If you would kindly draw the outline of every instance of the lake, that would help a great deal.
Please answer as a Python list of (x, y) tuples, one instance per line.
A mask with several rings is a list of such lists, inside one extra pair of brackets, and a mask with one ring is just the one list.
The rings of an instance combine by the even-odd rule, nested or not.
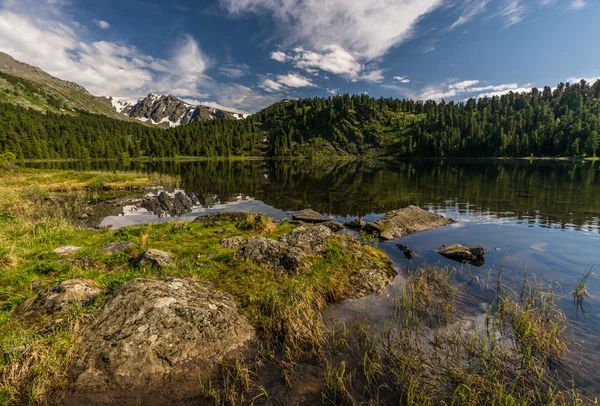
[[(87, 170), (134, 170), (179, 175), (182, 181), (181, 188), (198, 196), (201, 205), (178, 219), (185, 221), (211, 211), (248, 211), (267, 214), (277, 219), (291, 216), (292, 211), (309, 208), (330, 216), (341, 222), (359, 217), (368, 221), (378, 219), (386, 212), (411, 205), (416, 205), (457, 220), (456, 224), (441, 229), (408, 236), (401, 239), (402, 244), (409, 246), (417, 255), (410, 261), (395, 247), (396, 241), (378, 244), (387, 253), (401, 272), (392, 289), (402, 282), (402, 273), (421, 265), (438, 264), (457, 267), (462, 273), (480, 281), (495, 278), (501, 268), (505, 279), (518, 286), (524, 275), (555, 291), (560, 305), (568, 316), (588, 338), (587, 342), (600, 352), (600, 308), (596, 298), (600, 293), (600, 279), (594, 274), (587, 283), (591, 296), (583, 306), (584, 313), (574, 305), (572, 291), (579, 277), (600, 263), (600, 162), (579, 163), (559, 161), (526, 160), (442, 161), (347, 161), (325, 162), (295, 161), (246, 161), (140, 162), (84, 162), (27, 164), (36, 167)], [(487, 250), (485, 264), (480, 267), (467, 267), (442, 257), (435, 251), (443, 245), (483, 245)], [(390, 303), (385, 296), (347, 303), (335, 314), (371, 313), (374, 321)], [(119, 227), (140, 223), (172, 220), (144, 212), (105, 218), (102, 223)]]

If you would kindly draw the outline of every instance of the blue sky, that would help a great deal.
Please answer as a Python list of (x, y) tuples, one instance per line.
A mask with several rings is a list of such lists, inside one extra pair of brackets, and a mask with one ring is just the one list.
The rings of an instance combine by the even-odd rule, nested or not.
[(0, 49), (19, 60), (38, 66), (54, 75), (84, 85), (92, 94), (135, 99), (151, 92), (173, 94), (184, 99), (246, 112), (253, 112), (283, 98), (291, 98), (365, 92), (375, 97), (460, 100), (570, 81), (600, 77), (600, 2), (595, 0), (206, 0), (0, 0)]

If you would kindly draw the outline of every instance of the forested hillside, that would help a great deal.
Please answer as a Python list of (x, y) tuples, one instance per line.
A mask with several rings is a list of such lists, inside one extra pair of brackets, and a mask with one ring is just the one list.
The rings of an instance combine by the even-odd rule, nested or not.
[(464, 102), (427, 102), (393, 99), (374, 99), (365, 95), (282, 101), (244, 120), (211, 120), (169, 129), (155, 128), (80, 111), (69, 114), (45, 113), (0, 102), (0, 151), (14, 152), (19, 159), (76, 158), (105, 158), (198, 156), (213, 157), (250, 156), (266, 154), (277, 157), (303, 157), (330, 155), (420, 157), (556, 156), (596, 156), (600, 151), (600, 80), (593, 85), (583, 82), (575, 84), (560, 84), (554, 90), (548, 87), (520, 94), (509, 93), (505, 95)]

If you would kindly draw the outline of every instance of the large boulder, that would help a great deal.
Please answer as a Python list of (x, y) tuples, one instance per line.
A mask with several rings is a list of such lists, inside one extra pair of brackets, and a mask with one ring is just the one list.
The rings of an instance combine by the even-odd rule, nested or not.
[(302, 269), (310, 266), (309, 257), (322, 253), (327, 247), (330, 239), (334, 234), (329, 228), (323, 225), (318, 225), (313, 227), (298, 227), (289, 233), (282, 236), (277, 240), (258, 236), (250, 237), (239, 251), (236, 256), (247, 260), (251, 260), (257, 263), (266, 265), (276, 269), (291, 273), (296, 273)]
[(347, 221), (348, 222), (344, 223), (344, 226), (350, 229), (357, 230), (358, 230), (362, 229), (365, 225), (366, 224), (364, 220), (362, 218), (358, 218), (358, 219)]
[(300, 211), (293, 213), (293, 220), (300, 221), (307, 223), (322, 223), (331, 221), (331, 218), (324, 216), (317, 212), (311, 209), (305, 209)]
[(78, 355), (71, 371), (74, 382), (74, 393), (66, 403), (75, 404), (86, 401), (86, 394), (101, 393), (111, 402), (128, 404), (127, 396), (136, 397), (141, 404), (169, 404), (167, 399), (184, 399), (187, 395), (199, 394), (199, 382), (212, 377), (223, 358), (236, 356), (244, 351), (247, 343), (255, 338), (255, 331), (246, 318), (239, 314), (233, 297), (217, 290), (211, 285), (187, 279), (168, 278), (163, 280), (147, 279), (135, 279), (126, 283), (104, 300), (102, 304), (92, 312), (89, 325), (84, 328)]
[(367, 223), (362, 230), (370, 234), (376, 234), (383, 240), (391, 240), (396, 239), (408, 234), (435, 229), (454, 223), (456, 221), (414, 206), (410, 206), (406, 208), (390, 212), (381, 219), (375, 222)]
[(94, 302), (96, 298), (101, 292), (94, 282), (88, 280), (78, 279), (66, 280), (56, 285), (47, 288), (40, 292), (33, 298), (23, 303), (16, 310), (17, 315), (28, 317), (47, 314), (49, 315), (63, 312), (69, 309), (70, 306), (75, 305), (85, 306)]
[(445, 257), (453, 260), (458, 262), (471, 264), (477, 266), (482, 266), (485, 262), (484, 256), (486, 251), (483, 246), (476, 246), (466, 247), (459, 244), (455, 244), (450, 246), (445, 246), (440, 250), (438, 252)]

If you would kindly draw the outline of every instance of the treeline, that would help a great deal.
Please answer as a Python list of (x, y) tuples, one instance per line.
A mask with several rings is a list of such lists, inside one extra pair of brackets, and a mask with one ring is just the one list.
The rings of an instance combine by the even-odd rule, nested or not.
[(583, 81), (576, 84), (560, 84), (554, 89), (546, 87), (542, 90), (534, 89), (525, 93), (510, 93), (489, 98), (471, 99), (466, 102), (444, 102), (389, 99), (374, 99), (365, 95), (307, 99), (281, 102), (259, 113), (256, 117), (271, 133), (271, 151), (273, 155), (293, 156), (328, 145), (335, 150), (353, 154), (362, 154), (374, 151), (387, 155), (406, 157), (478, 157), (501, 156), (596, 156), (600, 151), (600, 80), (591, 85)]
[(79, 111), (62, 114), (46, 112), (0, 103), (0, 152), (11, 151), (20, 159), (99, 158), (173, 157), (180, 156), (219, 157), (270, 155), (276, 157), (294, 157), (322, 155), (384, 155), (402, 157), (568, 156), (597, 156), (600, 151), (600, 80), (592, 85), (583, 81), (576, 84), (561, 84), (554, 88), (534, 89), (524, 93), (514, 93), (464, 102), (443, 102), (372, 98), (366, 95), (342, 96), (282, 101), (244, 120), (209, 120), (169, 129), (163, 129)]
[(189, 125), (165, 130), (136, 123), (122, 121), (82, 111), (66, 114), (46, 113), (9, 104), (0, 103), (0, 151), (9, 151), (15, 153), (18, 159), (57, 159), (62, 158), (83, 159), (158, 157), (195, 156), (218, 157), (256, 155), (261, 147), (261, 139), (256, 132), (255, 123), (251, 120), (221, 120), (193, 123)]

